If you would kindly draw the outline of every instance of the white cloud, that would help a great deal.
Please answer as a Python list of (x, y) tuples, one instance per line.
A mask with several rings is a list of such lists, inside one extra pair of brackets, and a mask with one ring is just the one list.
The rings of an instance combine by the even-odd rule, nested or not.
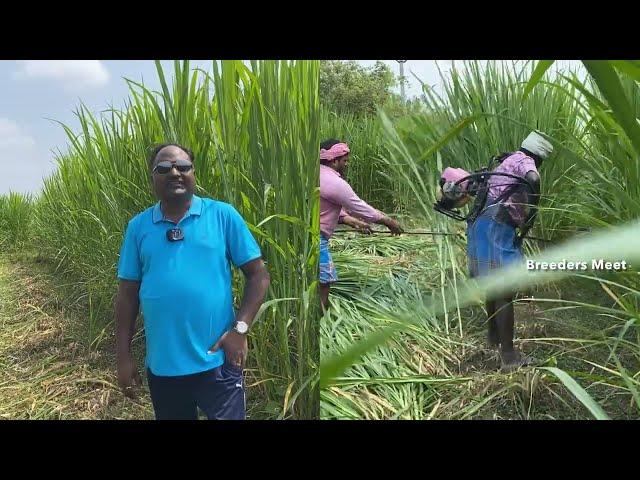
[(0, 152), (2, 152), (6, 149), (11, 148), (25, 148), (30, 149), (35, 147), (35, 140), (25, 132), (14, 122), (5, 118), (0, 118)]
[(33, 137), (14, 121), (6, 118), (0, 118), (0, 167), (3, 173), (0, 177), (0, 196), (10, 191), (27, 193), (36, 192), (42, 187), (42, 177), (51, 172), (55, 167), (48, 159), (48, 155), (44, 155), (39, 150)]
[(52, 80), (59, 83), (67, 90), (72, 90), (94, 88), (102, 87), (108, 83), (110, 76), (108, 70), (100, 60), (26, 60), (28, 61), (17, 61), (19, 67), (15, 75), (15, 79), (41, 79)]

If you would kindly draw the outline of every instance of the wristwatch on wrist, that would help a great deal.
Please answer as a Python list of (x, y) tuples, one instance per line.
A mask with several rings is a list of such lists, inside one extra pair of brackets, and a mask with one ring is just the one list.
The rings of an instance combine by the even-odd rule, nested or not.
[(237, 333), (243, 335), (247, 334), (249, 329), (249, 326), (246, 322), (242, 321), (236, 321), (233, 327), (233, 330)]

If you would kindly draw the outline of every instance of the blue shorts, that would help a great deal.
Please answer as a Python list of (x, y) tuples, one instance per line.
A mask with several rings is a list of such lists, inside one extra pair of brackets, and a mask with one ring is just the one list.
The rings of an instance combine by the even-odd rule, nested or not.
[(523, 256), (521, 249), (515, 246), (516, 230), (513, 226), (500, 222), (489, 216), (481, 216), (467, 226), (467, 253), (470, 277), (474, 277), (488, 275), (491, 270), (500, 268), (522, 260)]
[(221, 366), (204, 372), (181, 376), (156, 376), (147, 368), (148, 382), (156, 420), (198, 420), (198, 407), (204, 412), (209, 420), (244, 420), (246, 416), (245, 393), (242, 369), (226, 363)]
[(321, 235), (320, 248), (320, 275), (319, 280), (322, 285), (333, 283), (338, 280), (337, 272), (333, 263), (331, 255), (329, 251), (328, 239)]

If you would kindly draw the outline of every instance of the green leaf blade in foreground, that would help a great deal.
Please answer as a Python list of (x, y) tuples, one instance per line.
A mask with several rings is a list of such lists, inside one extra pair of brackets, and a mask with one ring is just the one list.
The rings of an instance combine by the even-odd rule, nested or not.
[(608, 62), (618, 71), (627, 75), (634, 79), (635, 81), (640, 82), (640, 62), (636, 61), (622, 60), (612, 60)]
[(578, 400), (585, 406), (596, 419), (601, 420), (610, 420), (610, 418), (592, 397), (568, 374), (564, 371), (555, 367), (541, 367), (538, 369), (548, 371), (554, 374), (573, 395)]
[(613, 67), (606, 61), (585, 61), (583, 63), (591, 76), (592, 76), (609, 105), (612, 110), (614, 115), (631, 141), (636, 152), (640, 156), (640, 128), (633, 110), (628, 100), (625, 95), (619, 78)]
[(542, 60), (538, 62), (533, 73), (524, 90), (522, 97), (523, 102), (528, 96), (533, 89), (539, 82), (547, 71), (552, 65), (556, 61), (550, 60)]
[(320, 373), (320, 384), (321, 388), (325, 388), (329, 386), (333, 383), (333, 379), (336, 377), (368, 352), (387, 341), (394, 333), (402, 328), (402, 324), (397, 324), (373, 333), (362, 340), (355, 343), (342, 354), (333, 356), (325, 361), (321, 362)]

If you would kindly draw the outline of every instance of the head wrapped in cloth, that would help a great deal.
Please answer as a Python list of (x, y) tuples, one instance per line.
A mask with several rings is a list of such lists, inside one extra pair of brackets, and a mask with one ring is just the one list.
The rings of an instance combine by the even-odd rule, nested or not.
[(346, 143), (338, 143), (327, 149), (320, 148), (320, 160), (330, 161), (348, 154), (351, 151)]
[(539, 132), (533, 131), (526, 138), (522, 143), (521, 147), (543, 159), (546, 159), (553, 151), (553, 145), (544, 138)]
[(471, 174), (460, 168), (447, 167), (443, 172), (440, 179), (440, 185), (441, 189), (438, 196), (438, 201), (442, 207), (450, 209), (453, 208), (459, 208), (466, 204), (470, 199), (467, 189), (469, 182), (468, 180), (456, 183)]
[[(441, 176), (440, 182), (440, 186), (442, 186), (447, 182), (456, 182), (470, 175), (468, 172), (463, 169), (459, 168), (447, 167), (443, 172)], [(460, 182), (460, 187), (464, 190), (466, 188), (468, 181)]]

